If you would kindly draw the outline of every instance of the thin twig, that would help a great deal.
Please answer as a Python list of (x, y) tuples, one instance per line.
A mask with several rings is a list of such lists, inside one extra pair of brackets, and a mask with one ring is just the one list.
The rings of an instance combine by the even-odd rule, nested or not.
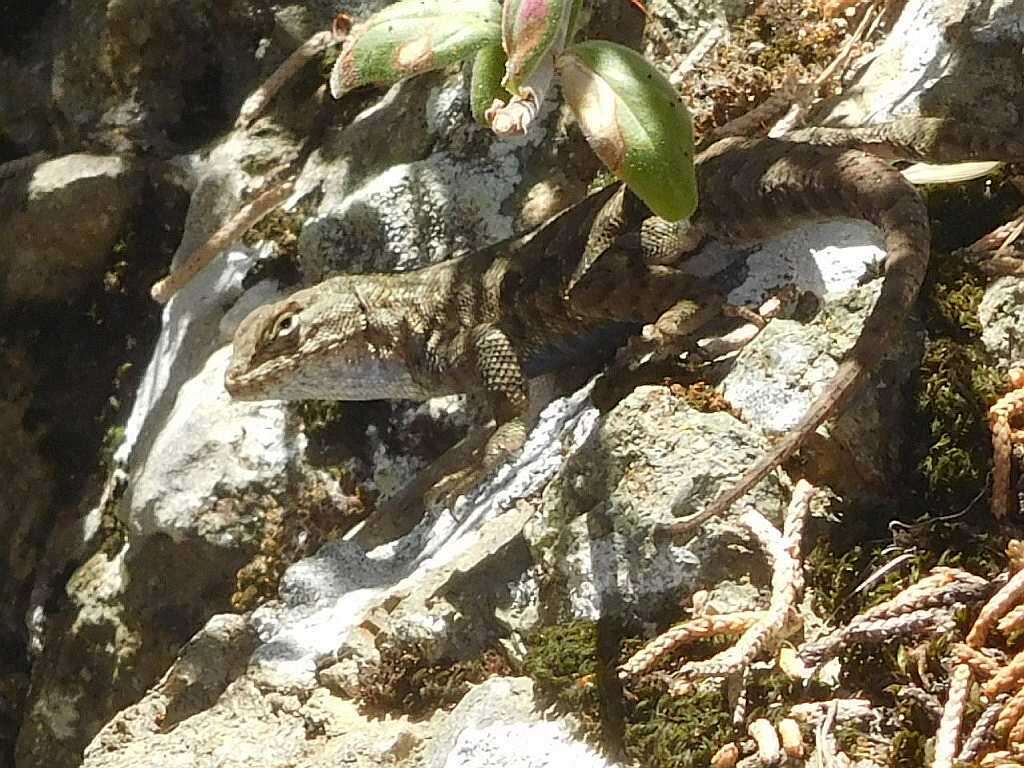
[(267, 215), (283, 203), (294, 190), (294, 179), (289, 179), (275, 184), (244, 206), (167, 276), (153, 285), (151, 289), (151, 297), (161, 304), (165, 303), (218, 255), (241, 237)]
[(245, 128), (261, 115), (279, 90), (309, 61), (332, 45), (340, 41), (332, 30), (324, 30), (316, 33), (294, 50), (284, 61), (243, 103), (235, 123), (235, 128)]

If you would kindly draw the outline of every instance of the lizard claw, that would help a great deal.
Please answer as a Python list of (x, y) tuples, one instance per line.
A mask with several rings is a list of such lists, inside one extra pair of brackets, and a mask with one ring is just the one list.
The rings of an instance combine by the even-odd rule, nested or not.
[(455, 512), (459, 498), (465, 495), (487, 477), (487, 473), (479, 465), (475, 465), (462, 468), (448, 475), (442, 479), (423, 495), (425, 506), (448, 509), (457, 520), (459, 519)]

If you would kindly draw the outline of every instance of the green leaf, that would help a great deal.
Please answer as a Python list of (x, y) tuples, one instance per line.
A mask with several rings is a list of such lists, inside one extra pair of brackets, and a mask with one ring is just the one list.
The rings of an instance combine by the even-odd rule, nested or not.
[(481, 49), (477, 52), (473, 62), (470, 93), (471, 99), (471, 108), (474, 119), (481, 125), (489, 126), (485, 113), (496, 99), (507, 100), (509, 96), (501, 84), (505, 69), (506, 55), (501, 45), (493, 45)]
[(691, 215), (697, 206), (692, 121), (682, 99), (665, 77), (637, 52), (616, 43), (591, 41), (570, 47), (558, 58), (556, 66), (562, 78), (563, 92), (593, 150), (615, 175), (622, 179), (647, 205), (655, 214), (669, 221), (678, 221)]
[(369, 84), (390, 84), (407, 77), (440, 68), (472, 56), (478, 49), (500, 43), (500, 6), (493, 0), (406, 0), (388, 7), (353, 28), (342, 52), (335, 64), (330, 77), (331, 92), (336, 99), (354, 88)]

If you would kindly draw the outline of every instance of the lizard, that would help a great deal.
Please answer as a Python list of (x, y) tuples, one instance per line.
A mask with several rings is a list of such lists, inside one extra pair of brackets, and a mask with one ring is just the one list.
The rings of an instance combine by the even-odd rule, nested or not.
[(915, 189), (889, 161), (895, 159), (947, 163), (971, 160), (1024, 158), (1024, 137), (942, 118), (913, 117), (861, 128), (807, 128), (776, 138), (723, 137), (694, 158), (700, 200), (685, 232), (660, 221), (625, 187), (615, 185), (593, 194), (533, 230), (473, 253), (405, 273), (340, 275), (252, 311), (237, 328), (224, 386), (235, 399), (420, 399), (457, 392), (483, 392), (498, 426), (485, 446), (481, 469), (491, 470), (522, 447), (527, 433), (527, 379), (572, 363), (604, 344), (622, 342), (630, 333), (668, 313), (684, 318), (678, 336), (700, 324), (722, 302), (702, 282), (672, 265), (709, 237), (730, 244), (750, 244), (812, 220), (843, 217), (867, 220), (882, 231), (887, 253), (882, 289), (860, 335), (798, 424), (702, 511), (669, 527), (681, 533), (726, 510), (767, 474), (792, 456), (819, 426), (843, 408), (867, 380), (912, 307), (929, 263), (929, 226), (926, 206)]

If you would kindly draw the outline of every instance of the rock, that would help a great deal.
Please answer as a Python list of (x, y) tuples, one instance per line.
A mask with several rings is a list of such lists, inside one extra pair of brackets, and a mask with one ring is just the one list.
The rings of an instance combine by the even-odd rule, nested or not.
[[(372, 527), (322, 547), (317, 554), (291, 566), (280, 584), (280, 601), (263, 605), (254, 612), (253, 619), (263, 641), (253, 656), (253, 671), (263, 687), (306, 688), (314, 683), (317, 668), (334, 659), (362, 653), (365, 639), (358, 627), (367, 621), (391, 635), (415, 643), (428, 658), (439, 658), (466, 644), (463, 614), (443, 598), (464, 575), (513, 545), (532, 509), (517, 502), (536, 495), (557, 472), (564, 451), (572, 451), (593, 427), (597, 413), (586, 404), (586, 391), (552, 403), (543, 413), (521, 456), (468, 498), (455, 510), (436, 509), (425, 515), (408, 533), (382, 545)], [(491, 584), (473, 583), (477, 598), (491, 590), (501, 590), (504, 580)], [(377, 519), (373, 526), (388, 526), (388, 520)], [(478, 638), (487, 629), (468, 633)]]
[(273, 768), (348, 765), (365, 768), (404, 761), (423, 739), (424, 727), (399, 718), (366, 719), (351, 701), (336, 697), (322, 687), (306, 691), (301, 695), (261, 691), (244, 671), (253, 639), (251, 625), (241, 616), (224, 615), (211, 618), (204, 629), (184, 647), (168, 671), (142, 700), (125, 709), (103, 729), (85, 751), (84, 768), (117, 768), (143, 765), (197, 768)]
[(613, 764), (576, 739), (565, 721), (546, 719), (538, 709), (533, 697), (533, 684), (529, 678), (492, 678), (468, 693), (454, 710), (434, 740), (425, 763), (430, 768), (512, 768), (569, 765), (590, 768), (604, 768)]
[(304, 443), (287, 439), (288, 422), (281, 402), (240, 403), (232, 401), (222, 387), (230, 351), (224, 347), (210, 357), (200, 374), (180, 387), (174, 407), (140, 466), (132, 477), (126, 503), (132, 537), (137, 546), (153, 535), (165, 535), (176, 541), (198, 533), (212, 542), (245, 547), (256, 521), (226, 517), (212, 509), (209, 519), (196, 518), (198, 513), (212, 497), (228, 498), (253, 486), (273, 488), (295, 460)]
[[(572, 736), (570, 723), (542, 718), (526, 679), (491, 679), (465, 697), (455, 710), (412, 723), (398, 712), (370, 721), (355, 701), (390, 645), (432, 662), (466, 658), (561, 616), (659, 618), (697, 588), (713, 587), (715, 605), (747, 608), (766, 582), (763, 557), (723, 555), (736, 534), (733, 512), (684, 543), (652, 535), (655, 526), (703, 507), (798, 419), (857, 333), (878, 285), (857, 285), (880, 257), (876, 233), (860, 224), (835, 223), (808, 228), (740, 255), (707, 252), (695, 261), (737, 258), (730, 302), (754, 304), (791, 282), (817, 296), (823, 308), (810, 322), (774, 321), (736, 360), (722, 387), (742, 415), (696, 412), (671, 387), (641, 386), (603, 415), (591, 404), (589, 385), (550, 401), (522, 454), (453, 506), (406, 509), (384, 498), (439, 448), (413, 436), (413, 422), (453, 406), (347, 407), (338, 429), (353, 448), (330, 475), (311, 465), (301, 418), (280, 403), (229, 402), (221, 385), (230, 334), (249, 309), (335, 270), (407, 269), (489, 244), (581, 195), (595, 164), (574, 126), (552, 99), (532, 132), (516, 142), (499, 142), (470, 122), (464, 73), (448, 71), (407, 81), (382, 94), (366, 91), (323, 113), (332, 119), (300, 173), (286, 216), (297, 251), (294, 264), (267, 263), (268, 247), (235, 245), (209, 265), (163, 309), (163, 330), (138, 390), (111, 476), (126, 484), (86, 516), (94, 541), (107, 514), (123, 527), (73, 568), (62, 607), (46, 633), (21, 728), (19, 764), (77, 768), (83, 747), (88, 768), (123, 766), (432, 766), (608, 764)], [(315, 112), (308, 97), (318, 82), (312, 64), (251, 128), (224, 133), (244, 95), (304, 36), (325, 26), (336, 9), (328, 2), (271, 6), (72, 0), (54, 43), (53, 105), (82, 138), (121, 150), (158, 147), (195, 190), (175, 264), (179, 263), (259, 187), (269, 170), (297, 156)], [(911, 331), (857, 407), (828, 431), (871, 473), (884, 477), (899, 446), (889, 418), (903, 406), (894, 393), (909, 370), (917, 336)], [(11, 502), (48, 478), (36, 436), (23, 429), (33, 377), (26, 374), (0, 407), (0, 423), (15, 427), (22, 471), (10, 488)], [(277, 522), (308, 518), (313, 504), (338, 526), (324, 546), (311, 529), (267, 552)], [(775, 472), (743, 502), (775, 517), (785, 503), (787, 480)], [(16, 143), (42, 140), (36, 106), (0, 119)], [(996, 10), (968, 35), (986, 47), (1018, 30)], [(355, 531), (339, 524), (363, 502), (341, 486), (352, 479), (380, 512)], [(51, 289), (31, 260), (1, 275), (24, 274), (19, 302)], [(62, 198), (66, 186), (52, 182), (49, 194), (71, 212), (102, 197)], [(692, 38), (708, 40), (731, 10), (695, 25)], [(131, 164), (105, 156), (124, 170), (93, 176), (130, 186)], [(675, 4), (652, 3), (654, 14), (679, 26), (684, 21)], [(109, 245), (92, 260), (82, 284), (101, 275)], [(64, 247), (84, 238), (39, 226)], [(42, 493), (25, 504), (45, 515), (51, 497)], [(359, 17), (382, 5), (369, 1), (348, 6)], [(82, 290), (62, 274), (61, 297)], [(245, 600), (244, 569), (257, 566)], [(5, 362), (25, 366), (7, 348)]]
[(4, 188), (4, 214), (0, 220), (0, 303), (13, 304), (34, 301), (72, 301), (88, 288), (99, 283), (112, 258), (112, 249), (139, 199), (142, 177), (129, 161), (118, 157), (72, 154), (38, 165), (23, 188)]
[[(879, 232), (861, 222), (838, 221), (803, 227), (759, 245), (746, 261), (752, 277), (728, 296), (731, 303), (756, 303), (787, 285), (814, 295), (822, 307), (810, 323), (780, 318), (771, 322), (737, 357), (733, 368), (722, 384), (723, 395), (745, 420), (773, 436), (781, 436), (794, 427), (834, 374), (843, 355), (859, 337), (863, 323), (877, 296), (880, 280), (862, 287), (861, 282), (872, 275), (885, 257)], [(866, 485), (878, 491), (900, 474), (901, 441), (890, 423), (903, 412), (902, 389), (921, 353), (920, 327), (911, 319), (904, 333), (898, 334), (868, 386), (830, 426), (821, 429), (833, 439), (832, 451), (847, 455), (832, 464), (842, 474), (848, 473), (851, 492)], [(814, 450), (821, 453), (829, 445), (819, 441)]]
[(979, 307), (979, 318), (982, 328), (982, 340), (986, 348), (995, 356), (999, 366), (1005, 368), (1020, 361), (1020, 353), (1018, 348), (1021, 331), (1024, 326), (1024, 281), (1015, 277), (1004, 277), (996, 280), (988, 287)]
[(0, 522), (10, 534), (0, 556), (0, 567), (7, 575), (5, 587), (7, 598), (0, 608), (0, 633), (13, 639), (21, 633), (27, 607), (27, 599), (41, 555), (40, 537), (45, 535), (45, 525), (56, 495), (56, 473), (46, 455), (46, 431), (32, 427), (30, 415), (33, 404), (33, 393), (40, 384), (40, 375), (33, 365), (31, 351), (20, 345), (10, 344), (0, 349), (0, 364), (5, 372), (0, 387), (0, 431), (4, 436), (0, 449), (0, 472), (8, 480), (0, 485)]
[[(673, 522), (676, 514), (697, 511), (765, 448), (751, 431), (727, 413), (698, 413), (665, 387), (639, 387), (609, 413), (544, 492), (538, 513), (524, 530), (533, 555), (543, 570), (541, 594), (564, 595), (565, 604), (544, 604), (541, 615), (562, 615), (590, 619), (624, 610), (648, 621), (658, 616), (709, 577), (706, 569), (716, 567), (710, 554), (720, 536), (737, 530), (727, 521), (716, 521), (690, 543), (683, 546), (653, 532), (656, 526)], [(769, 515), (781, 505), (780, 485), (773, 480), (760, 489), (751, 503)]]
[(910, 0), (867, 68), (831, 104), (817, 110), (821, 124), (846, 125), (881, 122), (898, 116), (920, 114), (952, 117), (971, 123), (983, 114), (985, 124), (1004, 129), (1024, 128), (1024, 64), (1020, 54), (1024, 41), (1024, 0), (937, 2), (933, 0)]
[[(423, 82), (408, 82), (395, 85), (384, 99), (357, 117), (332, 144), (331, 152), (344, 152), (324, 182), (324, 193), (315, 217), (303, 229), (300, 246), (303, 273), (308, 284), (318, 281), (333, 271), (361, 272), (407, 270), (461, 254), (513, 235), (511, 210), (519, 208), (509, 198), (520, 191), (526, 167), (545, 136), (551, 133), (556, 112), (554, 99), (549, 99), (539, 120), (524, 137), (500, 142), (473, 122), (469, 114), (467, 86), (460, 75), (432, 87), (425, 102)], [(376, 156), (363, 150), (372, 134), (384, 131), (396, 137), (395, 143), (374, 144)], [(369, 175), (371, 159), (379, 172)]]

